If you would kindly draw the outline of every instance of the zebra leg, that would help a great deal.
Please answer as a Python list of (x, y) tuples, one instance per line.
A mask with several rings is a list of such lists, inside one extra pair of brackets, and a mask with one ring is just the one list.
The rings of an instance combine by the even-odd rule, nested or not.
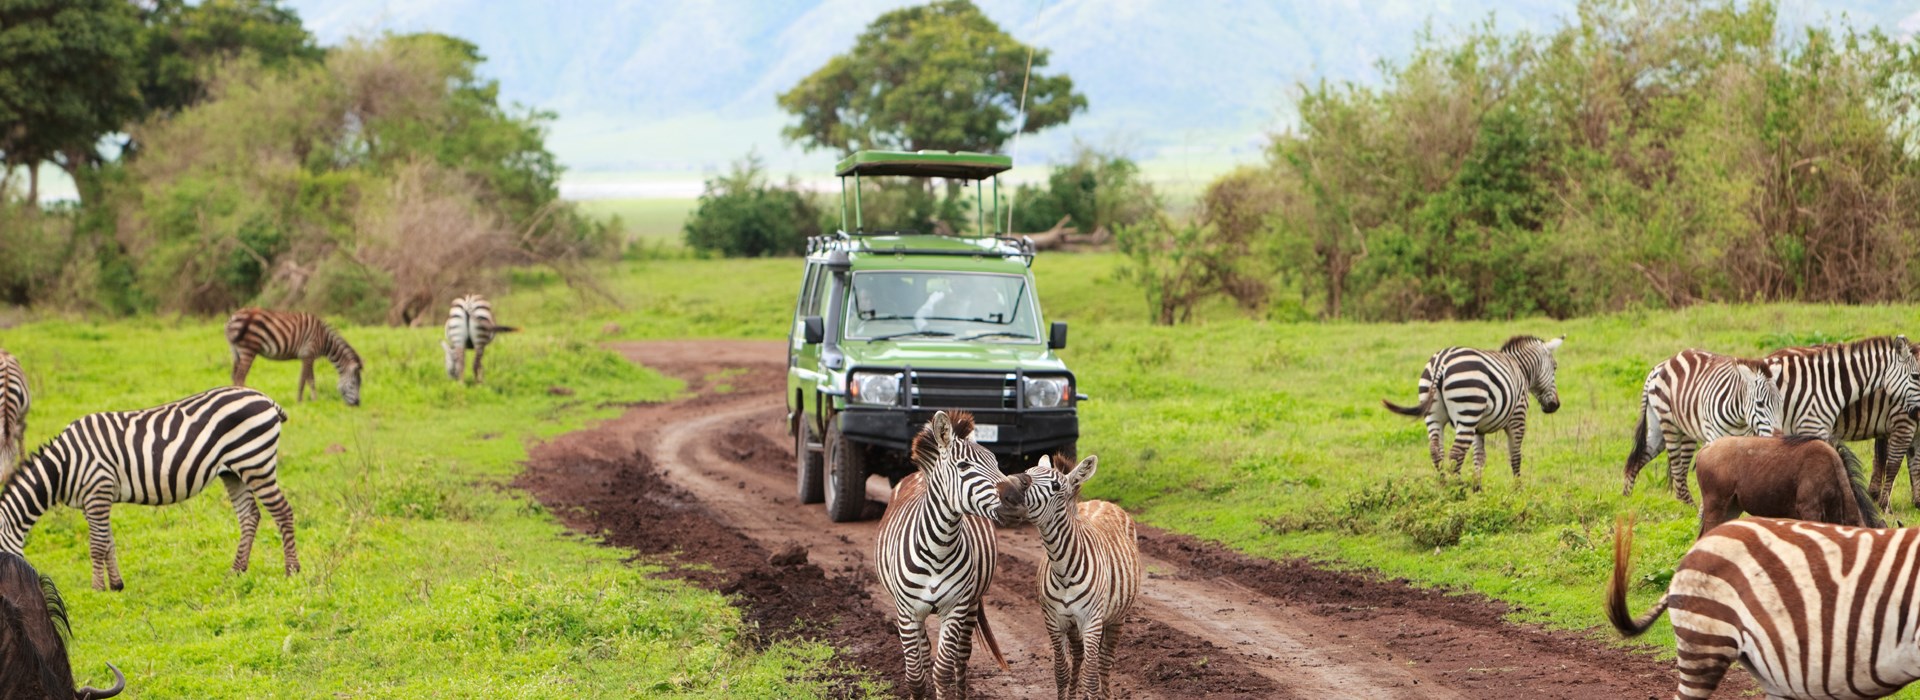
[(1476, 491), (1481, 488), (1484, 468), (1487, 456), (1487, 450), (1485, 436), (1476, 434), (1473, 441), (1474, 453), (1474, 476), (1473, 487)]
[(1521, 476), (1522, 448), (1525, 432), (1525, 423), (1521, 422), (1516, 424), (1507, 431), (1510, 467), (1517, 486)]
[(1452, 474), (1459, 475), (1468, 451), (1476, 444), (1476, 436), (1469, 428), (1457, 428), (1454, 442), (1449, 452), (1449, 460)]
[(1688, 505), (1695, 505), (1689, 486), (1687, 477), (1696, 447), (1690, 440), (1673, 443), (1668, 451), (1669, 472), (1675, 496), (1682, 502)]
[[(231, 472), (238, 475), (237, 481), (243, 482), (244, 488), (272, 515), (281, 538), (286, 575), (299, 573), (300, 567), (297, 552), (294, 525), (294, 514), (277, 482), (274, 472), (278, 454), (270, 454), (261, 466), (226, 465)], [(233, 495), (234, 484), (228, 481), (228, 488), (235, 501), (236, 512), (242, 519), (242, 539), (240, 555), (244, 558), (250, 551), (253, 534), (247, 526), (245, 515), (240, 514), (239, 495)], [(245, 559), (236, 562), (236, 571), (245, 571)], [(256, 512), (254, 518), (256, 525), (258, 517)]]
[(1115, 653), (1121, 630), (1121, 624), (1116, 621), (1107, 624), (1101, 639), (1099, 676), (1100, 682), (1098, 697), (1104, 700), (1111, 700), (1113, 694), (1110, 682)]
[(483, 343), (475, 346), (473, 372), (476, 385), (483, 382), (482, 360), (485, 346)]
[(1887, 508), (1892, 485), (1896, 479), (1899, 462), (1897, 458), (1890, 460), (1888, 437), (1881, 437), (1874, 440), (1874, 459), (1868, 488), (1870, 496), (1882, 511)]
[[(297, 392), (297, 401), (304, 401), (307, 388), (314, 383), (313, 367), (314, 358), (301, 358), (302, 367)], [(318, 396), (317, 387), (314, 391), (316, 400)]]
[(923, 618), (902, 611), (896, 616), (895, 625), (902, 644), (905, 663), (905, 681), (908, 697), (912, 700), (922, 700), (928, 696), (926, 672), (929, 653), (929, 646)]
[(465, 352), (463, 347), (451, 344), (443, 340), (442, 344), (445, 355), (445, 368), (449, 378), (457, 382), (460, 381), (464, 372)]
[(253, 495), (238, 476), (224, 471), (220, 477), (229, 495), (229, 499), (234, 509), (240, 530), (240, 539), (236, 556), (232, 569), (237, 573), (243, 573), (248, 569), (251, 551), (260, 521), (260, 513)]
[(957, 606), (954, 610), (942, 618), (939, 631), (938, 644), (933, 661), (933, 675), (934, 695), (937, 700), (952, 700), (965, 697), (964, 677), (970, 657), (972, 640), (978, 616), (973, 607)]
[(1078, 696), (1092, 700), (1099, 698), (1102, 685), (1101, 671), (1103, 667), (1100, 658), (1104, 643), (1105, 626), (1104, 621), (1096, 619), (1088, 621), (1083, 631), (1080, 647), (1081, 651), (1081, 660), (1079, 665)]
[(118, 570), (109, 519), (112, 498), (103, 490), (88, 497), (83, 507), (88, 526), (90, 551), (93, 567), (93, 585), (96, 590), (105, 590), (110, 586), (113, 591), (123, 590), (124, 585)]
[[(1681, 637), (1677, 647), (1676, 667), (1680, 677), (1674, 697), (1678, 699), (1710, 698), (1736, 659), (1730, 655), (1700, 651), (1687, 639), (1704, 637), (1721, 640), (1730, 645), (1719, 649), (1736, 648), (1737, 640), (1711, 635), (1694, 630), (1676, 630), (1676, 636)], [(1699, 648), (1714, 648), (1703, 645)]]
[(1442, 444), (1441, 439), (1443, 426), (1440, 420), (1430, 412), (1425, 418), (1431, 459), (1436, 473), (1444, 477)]
[(251, 366), (255, 358), (255, 352), (237, 347), (232, 347), (233, 365), (231, 379), (232, 385), (244, 387), (246, 378), (250, 372)]
[(1056, 684), (1056, 696), (1058, 700), (1066, 700), (1071, 697), (1073, 680), (1075, 673), (1072, 663), (1074, 651), (1070, 644), (1071, 622), (1052, 614), (1045, 616), (1053, 654), (1054, 677)]

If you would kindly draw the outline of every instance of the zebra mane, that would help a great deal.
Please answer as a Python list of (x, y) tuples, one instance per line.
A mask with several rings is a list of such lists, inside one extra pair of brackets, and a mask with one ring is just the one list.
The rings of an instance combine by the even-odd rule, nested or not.
[(1521, 348), (1521, 346), (1530, 341), (1537, 343), (1543, 342), (1539, 337), (1530, 335), (1515, 335), (1507, 340), (1501, 347), (1501, 352), (1513, 352)]
[(956, 438), (961, 439), (969, 439), (974, 430), (975, 424), (975, 417), (969, 412), (957, 411), (948, 413), (953, 425)]
[(1795, 434), (1782, 437), (1780, 439), (1784, 445), (1790, 446), (1794, 446), (1822, 440), (1820, 437), (1814, 435), (1800, 434)]
[(1072, 472), (1078, 466), (1076, 462), (1068, 457), (1065, 453), (1057, 453), (1052, 456), (1052, 462), (1056, 465), (1066, 465), (1063, 467), (1056, 467), (1057, 472), (1064, 475)]
[[(938, 457), (938, 450), (929, 431), (924, 427), (915, 435), (911, 442), (910, 451), (910, 460), (916, 469), (924, 469), (937, 463)], [(950, 412), (948, 414), (956, 439), (967, 439), (974, 432), (975, 420), (970, 412)]]

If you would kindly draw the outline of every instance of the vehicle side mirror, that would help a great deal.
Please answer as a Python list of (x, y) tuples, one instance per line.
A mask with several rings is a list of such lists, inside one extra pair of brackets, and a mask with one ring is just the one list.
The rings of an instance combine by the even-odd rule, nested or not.
[(804, 342), (809, 345), (822, 343), (824, 339), (824, 319), (820, 316), (807, 316), (802, 319), (804, 329), (803, 334)]
[(1068, 327), (1067, 322), (1052, 322), (1050, 330), (1048, 342), (1049, 349), (1063, 349), (1067, 347)]

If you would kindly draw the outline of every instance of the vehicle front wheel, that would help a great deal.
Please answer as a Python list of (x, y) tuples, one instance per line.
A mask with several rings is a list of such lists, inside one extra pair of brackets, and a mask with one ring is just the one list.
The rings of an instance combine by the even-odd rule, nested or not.
[(860, 446), (847, 439), (841, 432), (836, 417), (829, 427), (824, 441), (825, 503), (829, 519), (834, 522), (853, 522), (861, 519), (866, 509), (865, 483), (867, 477), (864, 452)]
[(795, 444), (797, 480), (797, 496), (801, 504), (814, 504), (822, 502), (824, 494), (821, 451), (809, 447), (813, 437), (810, 424), (804, 417), (795, 431)]

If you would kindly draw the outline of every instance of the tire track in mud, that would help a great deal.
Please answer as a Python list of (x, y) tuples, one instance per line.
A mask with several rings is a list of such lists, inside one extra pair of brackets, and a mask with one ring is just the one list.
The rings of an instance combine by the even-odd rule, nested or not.
[[(783, 345), (750, 341), (673, 341), (614, 345), (626, 357), (688, 381), (691, 399), (638, 406), (608, 423), (556, 439), (533, 450), (527, 473), (518, 481), (573, 526), (644, 554), (687, 565), (674, 573), (736, 596), (764, 636), (820, 639), (837, 647), (852, 666), (898, 682), (902, 663), (888, 602), (867, 561), (878, 523), (831, 524), (820, 506), (801, 506), (794, 498), (790, 441), (785, 430)], [(1148, 579), (1123, 634), (1113, 682), (1120, 697), (1298, 698), (1663, 697), (1672, 690), (1670, 665), (1573, 635), (1503, 623), (1504, 607), (1476, 596), (1455, 596), (1352, 573), (1328, 572), (1305, 563), (1258, 560), (1143, 525), (1140, 529)], [(1000, 560), (987, 602), (990, 620), (1012, 670), (1002, 673), (980, 648), (968, 669), (975, 694), (1007, 698), (1052, 697), (1051, 655), (1035, 592), (1042, 551), (1031, 527), (999, 532)], [(885, 481), (869, 483), (870, 515), (884, 508)]]

